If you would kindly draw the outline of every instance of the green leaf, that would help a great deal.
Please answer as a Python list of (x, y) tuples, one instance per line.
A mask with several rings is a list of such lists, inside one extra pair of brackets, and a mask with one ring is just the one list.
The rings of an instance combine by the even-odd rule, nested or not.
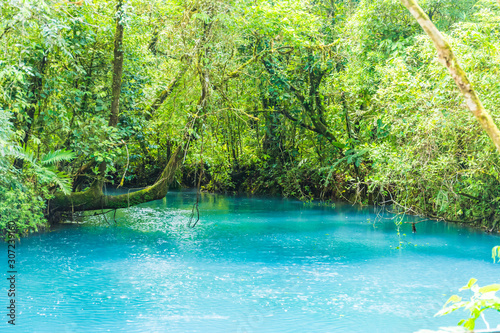
[(470, 330), (473, 330), (475, 326), (475, 319), (471, 318), (470, 318), (466, 320), (463, 324), (464, 327)]
[(492, 257), (494, 261), (494, 263), (496, 262), (496, 258), (498, 258), (500, 263), (500, 246), (495, 246), (494, 248), (493, 246), (492, 253)]
[(342, 149), (345, 148), (345, 145), (341, 143), (337, 142), (332, 142), (331, 144), (334, 146)]
[(461, 301), (463, 299), (460, 296), (456, 295), (452, 295), (447, 301), (445, 304), (445, 305), (451, 302), (456, 303)]
[(469, 289), (477, 282), (477, 279), (473, 278), (471, 278), (466, 286), (463, 287), (458, 290), (461, 291)]
[(492, 284), (490, 285), (489, 285), (479, 288), (479, 291), (480, 293), (495, 292), (499, 290), (500, 290), (500, 284)]

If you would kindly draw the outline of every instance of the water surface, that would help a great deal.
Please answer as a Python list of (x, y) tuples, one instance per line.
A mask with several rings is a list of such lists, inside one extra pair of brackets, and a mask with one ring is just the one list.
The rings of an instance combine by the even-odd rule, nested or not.
[[(107, 221), (101, 216), (83, 218), (82, 225), (68, 225), (24, 239), (18, 248), (18, 313), (16, 331), (25, 332), (307, 332), (411, 332), (424, 328), (435, 329), (456, 324), (466, 313), (436, 318), (432, 317), (448, 298), (474, 276), (481, 285), (500, 282), (500, 265), (492, 263), (491, 248), (500, 244), (499, 237), (445, 223), (430, 221), (417, 224), (418, 232), (412, 235), (410, 224), (404, 223), (399, 237), (391, 215), (378, 216), (372, 207), (364, 208), (338, 203), (333, 207), (284, 199), (235, 197), (207, 194), (201, 195), (199, 224), (193, 229), (187, 227), (195, 192), (170, 192), (165, 199), (118, 211), (114, 222), (112, 213), (107, 215)], [(485, 313), (491, 324), (500, 324), (500, 315)], [(419, 221), (417, 217), (406, 217), (404, 222)]]

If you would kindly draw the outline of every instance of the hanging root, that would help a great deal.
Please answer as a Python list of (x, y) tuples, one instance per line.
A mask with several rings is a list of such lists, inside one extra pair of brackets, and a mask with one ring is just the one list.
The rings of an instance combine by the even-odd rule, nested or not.
[[(188, 223), (188, 227), (190, 228), (194, 228), (197, 224), (199, 221), (200, 217), (199, 208), (199, 204), (201, 189), (201, 180), (204, 174), (204, 164), (202, 156), (203, 152), (203, 134), (202, 136), (202, 142), (200, 154), (199, 172), (198, 176), (196, 201), (193, 206), (190, 218)], [(195, 209), (196, 211), (197, 218), (194, 223), (192, 222), (195, 214)], [(195, 177), (195, 181), (196, 183), (196, 179)], [(196, 173), (195, 176), (196, 178)]]
[[(193, 206), (192, 211), (189, 222), (188, 223), (188, 227), (190, 228), (194, 228), (197, 224), (199, 220), (200, 217), (198, 205), (198, 198), (196, 202)], [(195, 209), (196, 211), (197, 217), (195, 222), (193, 224), (192, 221), (193, 220), (195, 213)]]

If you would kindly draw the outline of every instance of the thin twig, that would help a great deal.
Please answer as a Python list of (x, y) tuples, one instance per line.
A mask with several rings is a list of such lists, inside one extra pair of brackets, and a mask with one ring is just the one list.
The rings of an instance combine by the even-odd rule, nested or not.
[(124, 179), (129, 166), (129, 153), (128, 148), (126, 143), (122, 140), (122, 142), (125, 146), (127, 154), (127, 163), (121, 180), (118, 186), (116, 187), (119, 188), (121, 186), (123, 186)]

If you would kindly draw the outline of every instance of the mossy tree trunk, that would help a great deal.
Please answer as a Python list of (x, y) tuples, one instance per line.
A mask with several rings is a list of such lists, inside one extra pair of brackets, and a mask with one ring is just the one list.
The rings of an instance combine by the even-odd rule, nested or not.
[(67, 195), (60, 193), (50, 202), (50, 213), (65, 211), (79, 211), (105, 209), (112, 209), (125, 208), (146, 202), (161, 199), (167, 194), (169, 185), (173, 179), (176, 171), (182, 162), (186, 145), (179, 145), (172, 155), (167, 165), (163, 171), (160, 177), (153, 185), (139, 191), (120, 195), (113, 196), (104, 194), (101, 188), (95, 187), (91, 187), (86, 191), (74, 193)]
[(113, 76), (112, 81), (112, 99), (111, 112), (109, 122), (109, 126), (116, 127), (118, 123), (119, 105), (120, 100), (121, 86), (123, 67), (124, 54), (123, 49), (123, 39), (124, 31), (122, 6), (123, 8), (123, 1), (119, 0), (117, 5), (115, 37), (114, 46)]

